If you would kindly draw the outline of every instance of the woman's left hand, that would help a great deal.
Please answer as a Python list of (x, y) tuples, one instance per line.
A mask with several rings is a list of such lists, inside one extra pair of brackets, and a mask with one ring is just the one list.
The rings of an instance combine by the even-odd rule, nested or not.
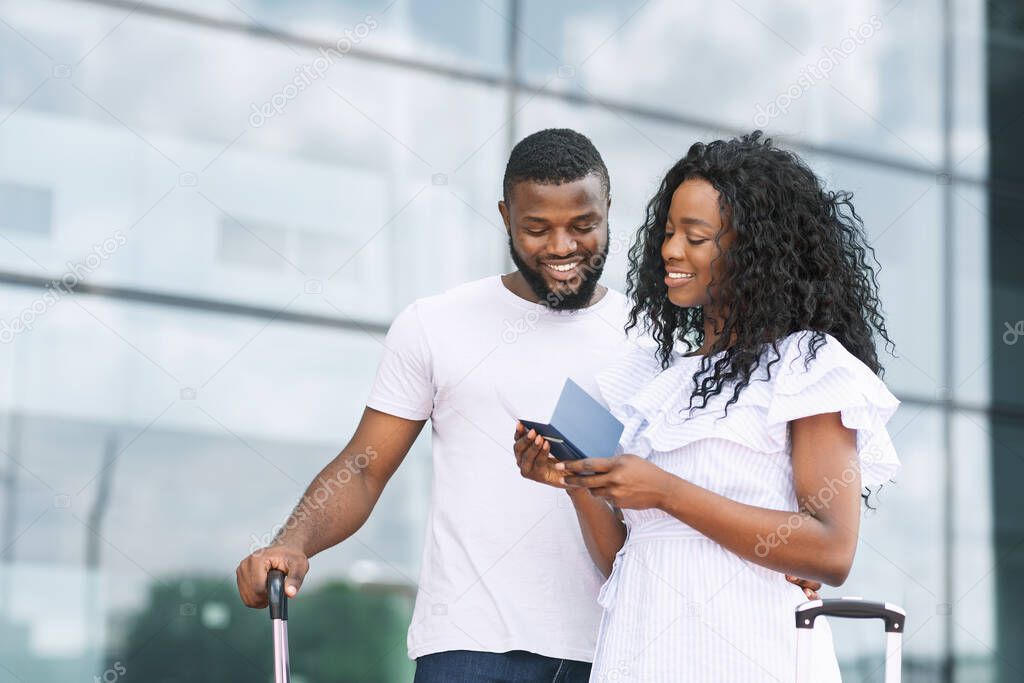
[(607, 458), (594, 458), (561, 462), (555, 465), (555, 470), (564, 470), (566, 474), (564, 481), (567, 486), (587, 488), (592, 494), (606, 499), (620, 509), (647, 509), (660, 507), (673, 476), (646, 460), (635, 455), (626, 454)]

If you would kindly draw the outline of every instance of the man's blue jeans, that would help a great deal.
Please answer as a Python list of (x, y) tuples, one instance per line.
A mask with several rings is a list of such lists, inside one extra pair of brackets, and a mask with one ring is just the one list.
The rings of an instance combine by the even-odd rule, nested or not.
[(590, 675), (591, 663), (551, 658), (523, 651), (514, 651), (503, 653), (492, 653), (460, 650), (442, 652), (423, 656), (417, 659), (414, 683), (587, 683)]

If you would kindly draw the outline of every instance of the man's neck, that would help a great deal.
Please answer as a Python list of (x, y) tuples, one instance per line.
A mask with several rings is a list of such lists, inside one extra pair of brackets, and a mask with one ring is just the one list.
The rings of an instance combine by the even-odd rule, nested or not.
[[(519, 270), (501, 276), (502, 283), (508, 290), (517, 296), (529, 302), (538, 304), (543, 303), (526, 281)], [(586, 307), (587, 308), (596, 304), (602, 300), (608, 291), (603, 285), (598, 284), (591, 298)]]

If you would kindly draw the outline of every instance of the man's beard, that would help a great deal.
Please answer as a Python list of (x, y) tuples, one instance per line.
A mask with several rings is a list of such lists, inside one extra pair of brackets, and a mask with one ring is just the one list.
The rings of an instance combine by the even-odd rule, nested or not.
[(528, 266), (518, 254), (509, 236), (509, 248), (512, 260), (533, 292), (539, 298), (540, 303), (552, 309), (565, 311), (582, 309), (588, 306), (593, 296), (604, 268), (610, 245), (610, 239), (607, 243), (599, 256), (589, 252), (582, 254), (583, 258), (576, 270), (582, 273), (578, 276), (579, 284), (575, 290), (567, 293), (558, 292), (551, 289), (541, 272)]

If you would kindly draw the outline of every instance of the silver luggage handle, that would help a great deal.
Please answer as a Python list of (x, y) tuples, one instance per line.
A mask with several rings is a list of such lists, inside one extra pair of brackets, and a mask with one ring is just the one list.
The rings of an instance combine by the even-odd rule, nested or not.
[(868, 619), (881, 619), (884, 623), (887, 635), (885, 669), (885, 683), (900, 683), (901, 677), (902, 645), (902, 635), (905, 628), (906, 613), (901, 607), (888, 603), (868, 601), (858, 597), (847, 597), (838, 599), (815, 600), (803, 603), (796, 608), (795, 614), (796, 626), (798, 630), (797, 651), (797, 683), (810, 683), (813, 675), (811, 668), (812, 642), (812, 634), (816, 618), (820, 616), (833, 616), (843, 618)]
[(287, 596), (285, 592), (284, 573), (276, 569), (268, 571), (267, 582), (267, 591), (269, 603), (269, 609), (273, 627), (274, 647), (274, 659), (275, 683), (289, 683), (290, 679), (288, 655), (287, 610)]

